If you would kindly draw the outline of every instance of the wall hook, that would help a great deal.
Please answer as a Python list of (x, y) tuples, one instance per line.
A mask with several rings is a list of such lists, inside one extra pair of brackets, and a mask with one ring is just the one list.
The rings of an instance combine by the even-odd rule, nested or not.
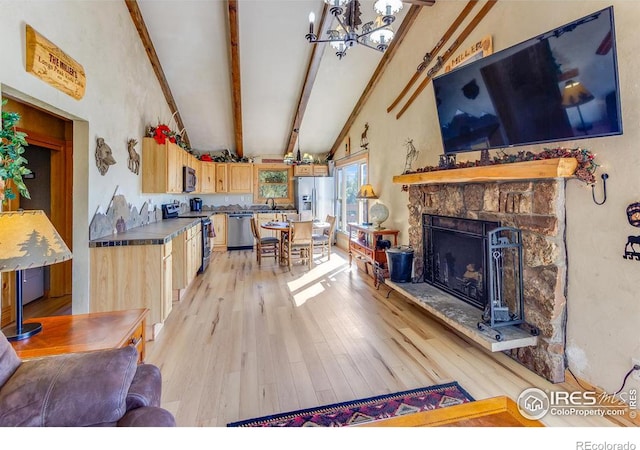
[(606, 201), (607, 199), (606, 182), (609, 176), (607, 173), (605, 173), (601, 175), (601, 176), (603, 183), (603, 200), (600, 202), (597, 201), (595, 197), (595, 184), (592, 185), (592, 197), (594, 202), (598, 205), (603, 205)]

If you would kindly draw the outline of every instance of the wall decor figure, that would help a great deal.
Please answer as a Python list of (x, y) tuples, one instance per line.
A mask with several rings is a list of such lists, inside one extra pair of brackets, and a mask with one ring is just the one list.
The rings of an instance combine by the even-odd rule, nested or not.
[(413, 140), (408, 138), (405, 144), (407, 151), (404, 170), (403, 173), (405, 174), (411, 172), (412, 168), (412, 164), (417, 158), (419, 153), (413, 144)]
[(116, 162), (113, 157), (111, 148), (105, 143), (104, 138), (99, 137), (97, 140), (97, 145), (95, 154), (96, 160), (96, 164), (101, 175), (105, 175), (108, 170), (110, 165), (114, 165)]
[(368, 150), (368, 140), (367, 135), (369, 127), (368, 123), (369, 122), (365, 123), (364, 130), (361, 135), (360, 147), (364, 150)]
[(636, 227), (640, 227), (640, 202), (636, 202), (629, 205), (626, 210), (628, 220), (631, 225)]
[(129, 139), (127, 143), (127, 149), (129, 154), (128, 165), (129, 170), (138, 175), (139, 173), (140, 158), (139, 154), (135, 151), (135, 145), (137, 144), (137, 140), (133, 139)]
[(625, 246), (624, 259), (640, 261), (640, 247), (636, 249), (636, 245), (640, 246), (640, 236), (628, 236), (627, 242)]

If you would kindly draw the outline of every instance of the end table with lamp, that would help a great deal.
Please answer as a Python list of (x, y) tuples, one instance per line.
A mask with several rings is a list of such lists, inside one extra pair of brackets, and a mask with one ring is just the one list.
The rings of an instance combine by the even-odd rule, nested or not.
[(36, 322), (23, 324), (22, 284), (24, 279), (23, 270), (32, 268), (41, 267), (62, 262), (72, 258), (71, 252), (43, 211), (39, 210), (20, 210), (0, 213), (0, 272), (16, 272), (16, 319), (15, 324), (2, 329), (8, 340), (13, 341), (26, 339), (42, 331), (42, 325)]
[[(378, 248), (377, 242), (381, 239), (393, 239), (392, 246), (398, 246), (397, 236), (400, 230), (386, 229), (378, 229), (373, 226), (369, 226), (349, 223), (349, 265), (351, 266), (352, 260), (354, 256), (365, 263), (365, 271), (369, 274), (368, 270), (367, 265), (385, 267), (387, 263), (386, 253), (384, 249)], [(373, 271), (370, 275), (374, 275), (374, 286), (377, 286), (378, 280)]]

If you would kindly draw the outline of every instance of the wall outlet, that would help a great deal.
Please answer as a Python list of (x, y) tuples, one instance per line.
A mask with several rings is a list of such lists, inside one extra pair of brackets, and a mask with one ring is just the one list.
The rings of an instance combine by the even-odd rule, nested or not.
[[(634, 370), (631, 375), (633, 379), (638, 380), (640, 381), (640, 370)], [(636, 366), (640, 366), (640, 358), (632, 358), (632, 367), (638, 365)]]

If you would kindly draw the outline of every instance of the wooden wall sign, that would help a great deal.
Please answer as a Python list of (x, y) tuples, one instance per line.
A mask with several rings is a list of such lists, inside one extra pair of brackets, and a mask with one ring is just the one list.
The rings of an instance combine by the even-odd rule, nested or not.
[(450, 71), (461, 64), (470, 62), (492, 54), (493, 53), (492, 38), (490, 34), (482, 39), (476, 42), (462, 52), (451, 59), (445, 66), (445, 73)]
[(26, 24), (26, 71), (39, 78), (54, 87), (78, 100), (84, 96), (86, 84), (86, 79), (84, 70), (82, 66), (47, 39), (37, 32), (30, 26)]

